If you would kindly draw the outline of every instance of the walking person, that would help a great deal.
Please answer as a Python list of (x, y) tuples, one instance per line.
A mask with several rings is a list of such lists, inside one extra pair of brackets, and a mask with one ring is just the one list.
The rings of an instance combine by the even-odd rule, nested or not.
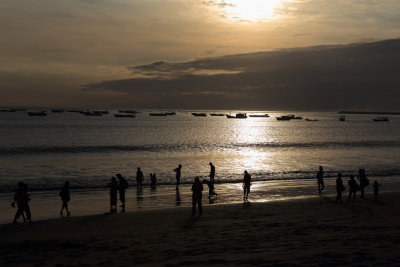
[(335, 203), (339, 202), (342, 203), (342, 191), (346, 190), (345, 189), (344, 184), (343, 186), (342, 175), (341, 173), (338, 173), (338, 176), (336, 180), (336, 187), (337, 195)]
[(137, 187), (141, 187), (143, 184), (143, 173), (140, 168), (139, 166), (137, 169), (136, 177)]
[(176, 174), (176, 189), (178, 190), (180, 183), (181, 173), (182, 165), (180, 164), (179, 163), (178, 168), (175, 168), (174, 171)]
[(316, 178), (317, 176), (318, 188), (318, 192), (320, 196), (324, 188), (324, 183), (323, 176), (324, 172), (323, 171), (323, 167), (321, 166), (319, 166), (319, 171), (317, 173)]
[(357, 178), (359, 180), (360, 184), (360, 197), (363, 198), (364, 198), (365, 195), (364, 188), (369, 185), (369, 181), (366, 176), (365, 174), (365, 170), (363, 169), (359, 169), (359, 174)]
[(126, 180), (122, 175), (118, 173), (116, 175), (118, 179), (118, 187), (121, 204), (120, 208), (121, 207), (122, 208), (121, 212), (125, 212), (125, 201), (126, 203), (125, 192), (126, 190), (129, 186), (128, 182)]
[(194, 216), (196, 211), (196, 204), (198, 205), (199, 213), (199, 215), (202, 215), (202, 196), (203, 186), (199, 180), (199, 178), (195, 178), (194, 182), (191, 189), (192, 193), (192, 216)]
[(27, 184), (23, 184), (22, 199), (22, 204), (23, 212), (24, 212), (26, 216), (26, 220), (30, 221), (28, 222), (31, 223), (32, 223), (31, 218), (31, 213), (29, 203), (31, 199), (30, 198), (28, 192), (28, 186)]
[(117, 211), (117, 198), (118, 186), (118, 182), (116, 178), (112, 176), (111, 181), (108, 185), (108, 186), (110, 189), (110, 213), (116, 213)]
[(357, 184), (354, 178), (354, 175), (350, 175), (350, 180), (348, 182), (349, 188), (349, 192), (348, 201), (349, 203), (352, 197), (352, 203), (354, 203), (356, 195), (357, 188)]
[(244, 171), (243, 186), (244, 194), (243, 201), (246, 202), (248, 201), (248, 196), (250, 192), (251, 182), (251, 176), (246, 170)]
[(215, 180), (214, 182), (215, 174), (215, 167), (212, 163), (212, 162), (209, 163), (210, 167), (210, 172), (209, 176), (210, 178), (210, 182), (214, 184)]
[(15, 204), (17, 204), (17, 209), (16, 213), (14, 217), (13, 224), (17, 224), (17, 219), (22, 216), (24, 221), (26, 220), (24, 213), (23, 200), (23, 191), (24, 191), (22, 182), (19, 182), (18, 184), (18, 188), (15, 194), (14, 195), (14, 200), (11, 204), (12, 207), (15, 207)]
[(64, 185), (61, 190), (59, 194), (59, 195), (61, 198), (62, 202), (62, 206), (60, 212), (60, 216), (63, 217), (63, 210), (65, 209), (67, 213), (67, 216), (70, 216), (71, 214), (68, 207), (68, 203), (70, 200), (69, 182), (70, 181), (65, 181)]

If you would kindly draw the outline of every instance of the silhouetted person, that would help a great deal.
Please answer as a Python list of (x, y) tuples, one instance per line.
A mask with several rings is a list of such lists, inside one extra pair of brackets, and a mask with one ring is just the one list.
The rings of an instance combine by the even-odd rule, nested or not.
[(122, 175), (118, 173), (116, 175), (118, 179), (118, 185), (119, 193), (121, 204), (122, 212), (126, 211), (125, 210), (125, 201), (126, 203), (125, 193), (126, 189), (130, 186), (129, 185), (125, 178), (121, 176)]
[(180, 164), (179, 163), (178, 168), (175, 168), (174, 171), (176, 174), (176, 187), (178, 190), (178, 188), (180, 184), (181, 173), (182, 165)]
[(137, 169), (136, 178), (137, 186), (140, 187), (143, 185), (143, 173), (140, 168), (139, 166)]
[(245, 202), (248, 201), (248, 196), (250, 192), (251, 182), (251, 175), (245, 169), (244, 173), (243, 184), (244, 195), (243, 199)]
[(214, 188), (215, 188), (213, 183), (212, 182), (205, 179), (203, 180), (203, 184), (207, 184), (207, 185), (209, 189), (209, 197), (216, 196), (217, 196), (217, 195), (214, 190)]
[(192, 196), (192, 216), (194, 216), (196, 211), (196, 204), (198, 205), (199, 213), (199, 215), (202, 215), (202, 196), (203, 186), (199, 180), (199, 178), (195, 178), (195, 180), (193, 184), (191, 189), (193, 193)]
[(379, 188), (381, 185), (376, 181), (375, 180), (373, 184), (374, 194), (374, 198), (377, 203), (378, 201)]
[(336, 180), (336, 187), (337, 193), (336, 202), (335, 200), (336, 204), (338, 202), (342, 203), (342, 191), (346, 190), (345, 189), (344, 184), (343, 186), (342, 175), (341, 173), (338, 173), (338, 176)]
[(150, 174), (151, 183), (151, 187), (154, 187), (152, 188), (156, 187), (157, 181), (157, 180), (155, 172), (154, 174)]
[(22, 202), (24, 213), (25, 211), (26, 219), (30, 222), (28, 223), (32, 223), (31, 218), (31, 213), (29, 205), (30, 200), (28, 192), (28, 186), (27, 184), (23, 184), (23, 195)]
[(23, 202), (24, 196), (24, 184), (21, 182), (18, 183), (18, 188), (15, 194), (14, 195), (14, 200), (11, 204), (12, 207), (15, 207), (15, 202), (17, 205), (17, 209), (16, 213), (14, 217), (13, 223), (16, 224), (19, 217), (22, 216), (24, 221), (26, 220), (24, 214), (24, 206)]
[(364, 198), (365, 194), (364, 193), (364, 188), (369, 185), (369, 180), (367, 178), (365, 174), (365, 170), (363, 169), (359, 169), (359, 173), (358, 177), (357, 177), (360, 183), (360, 186), (361, 198)]
[(117, 211), (117, 201), (118, 187), (118, 183), (116, 178), (112, 176), (111, 181), (108, 185), (110, 189), (110, 213), (116, 213)]
[(354, 175), (350, 175), (350, 180), (348, 182), (349, 188), (349, 190), (348, 203), (352, 197), (352, 203), (354, 203), (356, 195), (357, 188), (357, 184), (354, 178)]
[(70, 216), (71, 213), (68, 208), (68, 203), (70, 200), (69, 182), (70, 181), (65, 181), (64, 185), (61, 190), (59, 194), (59, 195), (61, 198), (62, 202), (62, 206), (60, 212), (60, 216), (63, 217), (63, 210), (65, 209), (67, 213), (67, 216)]
[(210, 173), (209, 178), (210, 176), (210, 182), (214, 184), (215, 180), (214, 182), (215, 174), (215, 167), (212, 163), (212, 162), (209, 163), (210, 167)]
[(324, 188), (324, 182), (323, 177), (324, 171), (323, 173), (323, 168), (324, 167), (320, 166), (316, 176), (317, 178), (318, 188), (318, 192), (320, 196)]

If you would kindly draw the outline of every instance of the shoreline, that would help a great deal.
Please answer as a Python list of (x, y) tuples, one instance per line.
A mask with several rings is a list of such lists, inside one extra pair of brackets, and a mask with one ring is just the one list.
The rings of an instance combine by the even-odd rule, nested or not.
[[(174, 186), (160, 186), (155, 189), (147, 186), (138, 191), (136, 187), (131, 187), (127, 190), (126, 197), (126, 212), (145, 210), (157, 210), (168, 209), (176, 207), (191, 207), (191, 185), (185, 184), (180, 186), (180, 190), (176, 191)], [(316, 179), (309, 179), (307, 180), (295, 180), (261, 181), (253, 182), (249, 198), (253, 203), (258, 202), (271, 202), (288, 199), (298, 199), (318, 197)], [(109, 196), (108, 189), (100, 189), (98, 190), (71, 190), (71, 199), (69, 206), (72, 213), (72, 217), (79, 216), (103, 214), (109, 210)], [(58, 194), (60, 190), (53, 190), (49, 191), (37, 191), (29, 192), (31, 196), (30, 206), (33, 220), (37, 221), (55, 218), (59, 218), (59, 212), (61, 205), (61, 201)], [(203, 206), (208, 207), (208, 206), (219, 205), (243, 202), (243, 194), (242, 183), (227, 183), (223, 184), (216, 184), (215, 190), (219, 197), (215, 199), (208, 199), (208, 188), (204, 185), (203, 198)], [(0, 226), (11, 222), (17, 209), (9, 207), (13, 194), (9, 193), (7, 194), (0, 194), (0, 208), (3, 212), (0, 215)], [(380, 192), (400, 192), (400, 181), (399, 177), (377, 177), (379, 182), (382, 186)], [(329, 178), (325, 180), (325, 189), (322, 196), (332, 197), (336, 195), (335, 184), (335, 179)], [(373, 198), (373, 193), (372, 186), (366, 187), (366, 194), (367, 198)], [(347, 197), (348, 191), (343, 192), (343, 198)], [(369, 177), (372, 183), (375, 177)], [(344, 180), (345, 185), (347, 189), (347, 180)]]
[(203, 216), (190, 217), (191, 208), (187, 207), (129, 212), (123, 214), (97, 215), (46, 220), (30, 224), (0, 226), (2, 241), (0, 248), (0, 263), (6, 265), (42, 265), (46, 264), (113, 265), (127, 266), (136, 265), (160, 266), (238, 265), (358, 265), (362, 264), (394, 266), (399, 264), (400, 237), (399, 233), (400, 217), (398, 213), (400, 202), (400, 192), (380, 194), (381, 201), (376, 203), (369, 199), (357, 199), (354, 204), (334, 204), (334, 197), (321, 196), (313, 198), (242, 204), (223, 204), (203, 207)]

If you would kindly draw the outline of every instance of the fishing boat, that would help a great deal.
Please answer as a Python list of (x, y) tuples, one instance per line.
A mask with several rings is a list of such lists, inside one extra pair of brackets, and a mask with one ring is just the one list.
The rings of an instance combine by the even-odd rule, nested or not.
[(318, 119), (312, 119), (306, 118), (306, 121), (318, 121)]
[(211, 113), (210, 116), (225, 116), (225, 114), (217, 113)]
[(290, 116), (289, 116), (284, 115), (284, 116), (277, 117), (275, 118), (279, 121), (288, 121), (292, 119)]
[(387, 117), (376, 117), (378, 118), (374, 118), (373, 121), (378, 122), (388, 122), (389, 120), (389, 118)]
[(119, 118), (135, 118), (135, 114), (114, 114), (114, 117)]
[(168, 116), (175, 115), (176, 115), (176, 112), (166, 112), (166, 113)]
[(65, 111), (64, 109), (52, 109), (51, 112), (56, 113), (61, 113)]
[(47, 116), (47, 113), (44, 111), (41, 111), (37, 112), (27, 112), (29, 116)]
[(205, 113), (192, 113), (193, 116), (200, 117), (204, 117), (208, 115)]
[(252, 115), (247, 115), (250, 117), (270, 117), (269, 114), (250, 114)]
[(226, 114), (226, 117), (229, 118), (241, 119), (245, 119), (247, 118), (247, 114), (245, 113), (238, 113), (235, 115), (230, 115)]
[(167, 116), (167, 113), (149, 113), (150, 116)]

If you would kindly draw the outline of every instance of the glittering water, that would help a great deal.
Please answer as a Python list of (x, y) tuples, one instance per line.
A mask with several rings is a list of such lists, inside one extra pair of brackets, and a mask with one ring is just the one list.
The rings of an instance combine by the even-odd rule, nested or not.
[[(136, 168), (140, 166), (145, 175), (145, 183), (149, 181), (149, 173), (156, 173), (160, 184), (173, 184), (175, 180), (173, 169), (182, 164), (182, 182), (191, 183), (194, 177), (205, 178), (208, 174), (210, 160), (216, 167), (216, 180), (220, 182), (230, 182), (241, 181), (244, 169), (248, 170), (252, 175), (253, 180), (302, 179), (314, 177), (319, 165), (323, 165), (326, 171), (326, 176), (334, 177), (339, 170), (346, 174), (356, 173), (359, 168), (365, 168), (368, 176), (387, 176), (400, 174), (400, 117), (392, 116), (389, 122), (372, 122), (373, 115), (348, 115), (346, 122), (339, 122), (337, 113), (307, 113), (299, 114), (319, 121), (292, 120), (288, 121), (278, 121), (274, 118), (289, 112), (260, 112), (271, 114), (270, 118), (227, 119), (226, 117), (193, 117), (190, 111), (180, 111), (175, 116), (157, 117), (149, 116), (149, 111), (143, 111), (134, 118), (115, 118), (111, 113), (100, 117), (85, 116), (75, 113), (50, 113), (45, 117), (29, 117), (25, 112), (7, 113), (0, 113), (0, 192), (9, 192), (14, 190), (17, 182), (22, 180), (28, 183), (31, 190), (47, 190), (59, 188), (65, 180), (69, 180), (73, 188), (87, 189), (104, 187), (110, 178), (117, 173), (123, 174), (130, 183), (134, 183)], [(216, 113), (230, 113), (224, 110)]]

